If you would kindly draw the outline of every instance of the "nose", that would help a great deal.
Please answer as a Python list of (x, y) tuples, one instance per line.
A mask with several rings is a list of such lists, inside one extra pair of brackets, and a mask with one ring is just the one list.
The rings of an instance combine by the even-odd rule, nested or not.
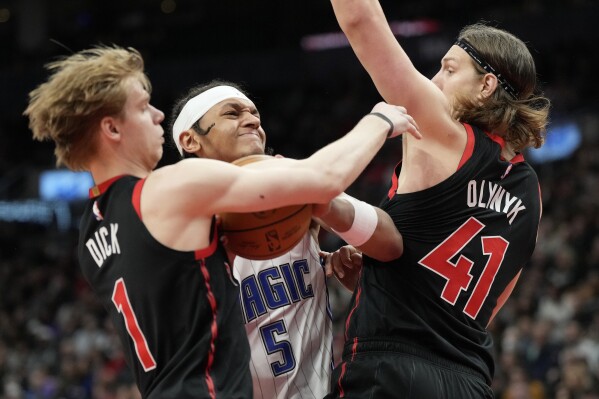
[(165, 114), (160, 110), (153, 106), (151, 106), (154, 116), (154, 120), (156, 124), (157, 124), (161, 123), (164, 119), (165, 118)]
[(243, 124), (247, 126), (251, 126), (257, 129), (261, 125), (261, 121), (259, 117), (251, 112), (247, 111), (244, 112), (244, 117)]

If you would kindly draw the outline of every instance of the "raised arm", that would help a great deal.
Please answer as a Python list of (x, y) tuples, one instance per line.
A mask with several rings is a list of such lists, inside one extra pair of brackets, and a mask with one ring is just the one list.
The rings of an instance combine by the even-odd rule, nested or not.
[(429, 79), (416, 70), (410, 59), (398, 42), (391, 30), (378, 0), (331, 0), (336, 17), (341, 28), (347, 37), (353, 49), (359, 60), (369, 74), (382, 97), (389, 103), (404, 105), (418, 123), (424, 138), (431, 135), (435, 135), (443, 124), (450, 123), (449, 105), (442, 93)]

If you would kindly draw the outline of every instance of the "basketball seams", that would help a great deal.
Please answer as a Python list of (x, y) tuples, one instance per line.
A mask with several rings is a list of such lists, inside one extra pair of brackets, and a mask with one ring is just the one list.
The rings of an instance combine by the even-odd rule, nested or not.
[[(273, 226), (293, 218), (305, 210), (305, 209), (311, 205), (304, 204), (301, 208), (290, 214), (280, 219), (278, 219), (267, 224), (262, 225), (258, 225), (247, 228), (239, 229), (230, 229), (224, 228), (221, 230), (225, 233), (240, 233), (254, 231), (256, 230)], [(295, 244), (296, 244), (300, 241), (299, 238)]]

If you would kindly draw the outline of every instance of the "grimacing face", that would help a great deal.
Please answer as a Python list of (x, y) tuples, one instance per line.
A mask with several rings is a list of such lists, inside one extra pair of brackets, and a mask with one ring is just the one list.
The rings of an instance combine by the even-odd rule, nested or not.
[(208, 135), (195, 135), (200, 144), (200, 149), (195, 153), (200, 157), (231, 162), (244, 156), (259, 154), (264, 154), (266, 137), (265, 133), (261, 125), (260, 115), (256, 107), (251, 101), (235, 98), (231, 98), (223, 101), (212, 107), (200, 120), (200, 127), (205, 131), (210, 128)]

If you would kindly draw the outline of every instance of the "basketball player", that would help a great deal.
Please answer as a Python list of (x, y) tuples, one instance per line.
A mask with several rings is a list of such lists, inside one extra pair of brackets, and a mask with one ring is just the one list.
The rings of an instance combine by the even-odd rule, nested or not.
[[(454, 44), (442, 58), (439, 72), (430, 80), (419, 73), (393, 35), (377, 0), (331, 0), (335, 14), (354, 51), (386, 102), (404, 105), (417, 122), (423, 137), (419, 142), (406, 135), (403, 141), (403, 157), (392, 178), (392, 184), (381, 206), (391, 217), (402, 236), (403, 255), (387, 263), (373, 258), (377, 242), (366, 234), (357, 234), (363, 242), (363, 266), (346, 321), (345, 346), (341, 364), (334, 371), (330, 398), (492, 398), (491, 384), (493, 377), (492, 339), (486, 328), (511, 293), (534, 249), (541, 212), (541, 201), (537, 176), (521, 155), (524, 148), (542, 146), (550, 101), (536, 93), (536, 74), (534, 61), (525, 44), (510, 33), (482, 24), (465, 27)], [(356, 215), (365, 213), (356, 208)]]
[[(36, 140), (53, 139), (58, 163), (75, 170), (89, 170), (96, 185), (90, 189), (90, 200), (82, 217), (78, 254), (83, 274), (108, 311), (121, 339), (128, 362), (143, 398), (248, 398), (252, 396), (252, 382), (248, 365), (250, 352), (238, 299), (239, 292), (218, 237), (214, 214), (227, 211), (250, 212), (299, 203), (327, 202), (347, 187), (360, 173), (387, 138), (406, 131), (419, 135), (402, 108), (380, 103), (345, 136), (303, 160), (274, 159), (266, 168), (240, 168), (217, 160), (191, 159), (153, 171), (162, 154), (164, 114), (150, 104), (150, 83), (144, 72), (144, 61), (135, 49), (114, 47), (90, 48), (49, 64), (50, 77), (30, 93), (29, 104), (25, 112)], [(202, 100), (198, 107), (210, 108), (225, 98), (238, 97), (237, 91), (228, 88)], [(239, 140), (250, 143), (262, 141), (258, 127), (247, 126)], [(235, 118), (223, 118), (222, 125), (235, 124)]]
[[(287, 253), (269, 260), (251, 260), (236, 256), (234, 262), (234, 276), (239, 282), (243, 318), (251, 349), (250, 368), (253, 380), (254, 398), (322, 398), (328, 391), (332, 369), (332, 318), (329, 306), (325, 272), (320, 262), (318, 236), (319, 225), (313, 222), (309, 230), (298, 244)], [(236, 84), (222, 81), (213, 82), (193, 88), (175, 104), (172, 115), (171, 131), (179, 153), (185, 158), (194, 157), (220, 160), (230, 162), (247, 155), (264, 154), (266, 138), (256, 106)], [(209, 108), (202, 106), (207, 98), (219, 91), (231, 93), (231, 98), (226, 98)]]

